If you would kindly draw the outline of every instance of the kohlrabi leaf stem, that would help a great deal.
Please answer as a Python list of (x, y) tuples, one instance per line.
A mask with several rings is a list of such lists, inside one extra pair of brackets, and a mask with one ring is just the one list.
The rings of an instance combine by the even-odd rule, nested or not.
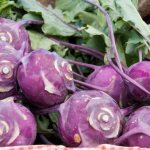
[(115, 37), (114, 35), (112, 22), (110, 17), (107, 11), (97, 2), (95, 1), (97, 0), (85, 0), (85, 2), (89, 3), (97, 7), (104, 15), (105, 16), (109, 31), (109, 35), (111, 43), (111, 49), (115, 57), (116, 62), (118, 66), (121, 71), (122, 73), (123, 71), (121, 63), (117, 49), (115, 41)]
[(81, 69), (79, 65), (76, 65), (77, 71), (78, 69), (79, 74), (83, 76), (83, 71), (82, 73)]
[(43, 134), (39, 134), (39, 136), (44, 143), (45, 144), (52, 144), (50, 145), (54, 144), (50, 142)]
[(54, 38), (51, 38), (49, 39), (55, 41), (53, 42), (59, 43), (59, 44), (72, 49), (76, 49), (79, 50), (79, 51), (90, 55), (103, 61), (104, 57), (104, 53), (100, 52), (99, 51), (92, 48), (90, 48), (83, 46), (75, 44), (73, 44), (59, 40)]
[(75, 72), (73, 72), (74, 75), (82, 79), (86, 80), (86, 77), (82, 75)]
[(93, 69), (94, 70), (99, 67), (95, 65), (94, 65), (81, 62), (73, 60), (67, 59), (66, 60), (71, 64), (73, 64), (82, 66)]
[(18, 22), (17, 27), (19, 27), (24, 26), (30, 24), (34, 24), (37, 25), (35, 24), (40, 25), (44, 23), (44, 22), (40, 20), (22, 20)]
[(95, 90), (103, 91), (103, 88), (101, 88), (98, 86), (94, 85), (84, 82), (74, 79), (74, 82), (78, 84)]

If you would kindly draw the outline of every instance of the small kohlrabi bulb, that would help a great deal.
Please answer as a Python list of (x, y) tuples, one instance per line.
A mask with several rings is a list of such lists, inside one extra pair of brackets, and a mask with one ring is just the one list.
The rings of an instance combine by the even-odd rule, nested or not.
[(36, 126), (36, 122), (34, 117), (30, 111), (27, 108), (20, 104), (16, 103), (14, 103), (14, 99), (13, 97), (9, 97), (0, 101), (0, 145), (1, 147), (6, 146), (12, 146), (25, 145), (29, 145), (34, 143), (36, 136), (37, 131)]
[(149, 118), (150, 110), (150, 106), (143, 106), (132, 113), (129, 117), (125, 125), (124, 124), (123, 134), (117, 139), (116, 140), (115, 144), (123, 145), (128, 146), (133, 146), (131, 147), (137, 146), (143, 148), (150, 148), (150, 116)]
[[(16, 50), (21, 51), (23, 55), (31, 51), (31, 49), (28, 33), (25, 29), (23, 25), (25, 24), (25, 21), (24, 24), (22, 23), (23, 21), (15, 22), (15, 21), (3, 18), (0, 18), (0, 41), (2, 42), (6, 42), (13, 46)], [(25, 45), (22, 45), (23, 44)]]
[(16, 49), (15, 49), (10, 45), (8, 43), (0, 42), (0, 99), (7, 98), (5, 97), (11, 96), (16, 93), (16, 87), (17, 89), (16, 80), (16, 72), (18, 65), (20, 57), (20, 55), (17, 51)]
[[(139, 62), (129, 67), (128, 71), (127, 69), (127, 74), (133, 79), (136, 81), (149, 91), (150, 91), (150, 61), (141, 61), (143, 62)], [(149, 101), (150, 99), (150, 95), (142, 91), (142, 90), (135, 86), (130, 83), (128, 83), (128, 85), (130, 92), (135, 99), (136, 100), (140, 102), (143, 101)]]
[(94, 72), (89, 75), (86, 81), (87, 83), (95, 85), (101, 88), (102, 88), (102, 90), (108, 94), (113, 98), (115, 99), (118, 104), (122, 103), (124, 94), (126, 89), (125, 88), (125, 84), (123, 78), (109, 65), (105, 65), (103, 66), (97, 67)]
[(64, 102), (65, 98), (67, 95), (69, 90), (74, 92), (75, 88), (73, 80), (73, 74), (69, 63), (58, 55), (58, 54), (44, 50), (36, 50), (25, 56), (22, 60), (17, 72), (17, 78), (19, 85), (29, 102), (33, 104), (34, 106), (44, 108), (48, 107)]

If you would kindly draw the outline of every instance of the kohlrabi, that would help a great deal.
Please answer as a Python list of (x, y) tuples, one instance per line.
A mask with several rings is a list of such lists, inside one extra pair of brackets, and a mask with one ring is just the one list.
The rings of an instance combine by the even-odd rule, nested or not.
[(113, 98), (119, 103), (120, 103), (122, 99), (123, 101), (123, 97), (125, 92), (125, 84), (123, 78), (109, 65), (105, 65), (101, 66), (99, 68), (95, 69), (95, 71), (89, 75), (86, 81), (87, 83), (91, 84), (96, 85), (101, 88), (102, 88), (102, 90), (108, 94)]
[(34, 117), (30, 111), (27, 108), (20, 104), (14, 102), (14, 98), (13, 97), (9, 97), (0, 101), (0, 146), (12, 146), (25, 145), (29, 145), (34, 143), (36, 136), (37, 131), (36, 126), (36, 122)]
[[(150, 91), (150, 62), (148, 61), (141, 61), (143, 62), (139, 62), (135, 64), (131, 65), (127, 71), (127, 73), (130, 77), (136, 81), (149, 91)], [(131, 93), (135, 98), (136, 100), (141, 101), (146, 101), (150, 100), (150, 94), (148, 94), (144, 92), (137, 87), (129, 83), (128, 86)]]
[(123, 134), (123, 135), (116, 140), (115, 144), (123, 145), (128, 146), (138, 146), (142, 148), (150, 148), (150, 116), (149, 118), (150, 110), (150, 106), (143, 106), (137, 110), (132, 114), (131, 114), (124, 127)]
[(79, 65), (84, 66), (90, 68), (94, 70), (87, 78), (84, 84), (86, 87), (86, 82), (87, 84), (87, 86), (92, 88), (95, 89), (106, 92), (108, 94), (113, 98), (115, 99), (118, 104), (121, 104), (123, 100), (123, 96), (125, 96), (125, 92), (126, 92), (125, 88), (125, 84), (123, 79), (120, 75), (120, 74), (115, 71), (112, 67), (112, 66), (109, 65), (97, 66), (85, 63), (73, 61), (74, 60), (68, 60), (70, 63)]
[(12, 46), (5, 42), (0, 42), (0, 99), (7, 98), (5, 97), (11, 96), (16, 93), (17, 86), (16, 81), (16, 73), (20, 57), (20, 55), (17, 51), (17, 50), (12, 47)]
[(17, 72), (17, 78), (19, 85), (23, 92), (26, 97), (30, 103), (37, 107), (44, 108), (52, 106), (59, 103), (64, 102), (65, 98), (67, 95), (69, 90), (71, 91), (75, 91), (75, 88), (73, 80), (73, 76), (70, 64), (69, 63), (54, 52), (49, 52), (46, 50), (35, 50), (23, 58)]
[(100, 144), (108, 143), (112, 143), (114, 139), (118, 137), (122, 128), (122, 126), (124, 115), (128, 113), (132, 109), (125, 110), (121, 110), (113, 98), (112, 98), (107, 94), (101, 91), (91, 90), (83, 90), (85, 91), (80, 91), (76, 92), (67, 100), (59, 106), (41, 110), (38, 110), (38, 113), (42, 114), (55, 111), (59, 113), (58, 122), (58, 128), (59, 134), (62, 140), (67, 146), (76, 147), (94, 147), (99, 145)]
[[(21, 51), (22, 51), (22, 54), (26, 54), (26, 53), (31, 51), (31, 49), (28, 33), (26, 29), (25, 30), (24, 25), (32, 23), (35, 24), (43, 23), (42, 22), (34, 20), (23, 20), (16, 22), (15, 21), (3, 18), (0, 18), (0, 41), (7, 42), (15, 48), (16, 50)], [(22, 49), (22, 46), (24, 46), (24, 49)], [(21, 44), (25, 43), (24, 44), (24, 45)]]
[(99, 144), (110, 143), (112, 142), (112, 139), (117, 138), (121, 130), (122, 126), (122, 115), (120, 109), (113, 99), (108, 95), (104, 92), (91, 90), (92, 91), (82, 91), (74, 93), (67, 101), (60, 106), (59, 111), (60, 115), (58, 123), (58, 129), (62, 139), (67, 146), (71, 146), (90, 147), (98, 146)]

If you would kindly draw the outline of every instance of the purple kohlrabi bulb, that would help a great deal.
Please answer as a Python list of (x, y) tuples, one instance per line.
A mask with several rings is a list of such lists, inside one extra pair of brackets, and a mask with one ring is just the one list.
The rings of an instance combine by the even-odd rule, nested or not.
[(133, 113), (131, 114), (124, 127), (123, 134), (122, 136), (117, 139), (115, 143), (120, 145), (131, 146), (138, 146), (142, 148), (150, 148), (150, 116), (149, 118), (150, 110), (150, 106), (144, 106), (140, 108)]
[(80, 91), (75, 93), (66, 101), (60, 105), (59, 110), (59, 114), (58, 129), (60, 136), (62, 140), (67, 146), (76, 147), (94, 147), (99, 145), (100, 144), (108, 143), (112, 143), (113, 139), (117, 138), (122, 128), (122, 114), (120, 109), (113, 98), (112, 98), (107, 94), (103, 92), (99, 91), (92, 90), (90, 91)]
[(14, 99), (13, 97), (9, 97), (0, 101), (0, 146), (12, 146), (25, 145), (29, 145), (34, 143), (36, 136), (37, 131), (36, 126), (36, 122), (34, 117), (30, 111), (27, 108), (20, 104), (14, 103)]
[(89, 75), (86, 81), (87, 83), (99, 86), (99, 87), (103, 89), (102, 90), (108, 94), (117, 101), (118, 104), (120, 104), (123, 99), (124, 94), (125, 90), (125, 85), (124, 81), (120, 75), (109, 65), (103, 65), (105, 66), (101, 66), (95, 69), (95, 71)]
[(20, 57), (20, 55), (12, 46), (5, 42), (0, 42), (0, 99), (7, 98), (5, 97), (11, 96), (16, 93), (17, 86), (16, 81), (16, 72), (18, 65)]
[[(20, 21), (16, 22), (8, 19), (2, 18), (0, 18), (0, 41), (6, 42), (13, 46), (16, 50), (21, 51), (22, 51), (22, 55), (23, 54), (30, 52), (31, 49), (30, 44), (28, 33), (25, 29), (23, 25), (27, 22)], [(24, 44), (24, 45), (21, 44), (25, 43)]]
[(23, 58), (17, 72), (17, 78), (19, 85), (23, 92), (26, 97), (30, 103), (37, 107), (44, 108), (52, 106), (59, 103), (64, 102), (65, 98), (68, 94), (68, 90), (73, 91), (75, 91), (75, 88), (73, 80), (73, 74), (71, 68), (71, 67), (68, 62), (55, 53), (53, 52), (49, 52), (46, 50), (35, 50)]
[[(127, 72), (127, 73), (130, 77), (136, 81), (144, 87), (149, 91), (150, 91), (150, 62), (148, 61), (141, 61), (143, 62), (139, 62), (129, 67), (128, 71)], [(131, 93), (135, 98), (138, 101), (149, 101), (150, 99), (150, 95), (144, 92), (137, 87), (129, 83), (128, 82), (128, 86)]]

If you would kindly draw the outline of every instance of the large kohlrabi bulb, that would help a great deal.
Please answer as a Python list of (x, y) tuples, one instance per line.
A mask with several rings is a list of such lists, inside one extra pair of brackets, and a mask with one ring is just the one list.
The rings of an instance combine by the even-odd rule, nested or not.
[(19, 85), (29, 102), (33, 105), (37, 107), (44, 108), (48, 107), (64, 102), (65, 98), (67, 95), (69, 90), (74, 92), (75, 88), (73, 80), (73, 75), (70, 64), (65, 60), (62, 58), (57, 54), (53, 52), (49, 52), (46, 50), (35, 50), (23, 58), (17, 72), (17, 78)]
[(61, 138), (64, 143), (68, 146), (75, 147), (94, 147), (99, 145), (100, 144), (108, 143), (112, 143), (113, 139), (117, 138), (122, 128), (122, 116), (121, 111), (119, 107), (116, 103), (113, 98), (112, 98), (104, 92), (91, 90), (92, 91), (80, 91), (75, 93), (66, 101), (60, 105), (59, 112), (58, 130)]

